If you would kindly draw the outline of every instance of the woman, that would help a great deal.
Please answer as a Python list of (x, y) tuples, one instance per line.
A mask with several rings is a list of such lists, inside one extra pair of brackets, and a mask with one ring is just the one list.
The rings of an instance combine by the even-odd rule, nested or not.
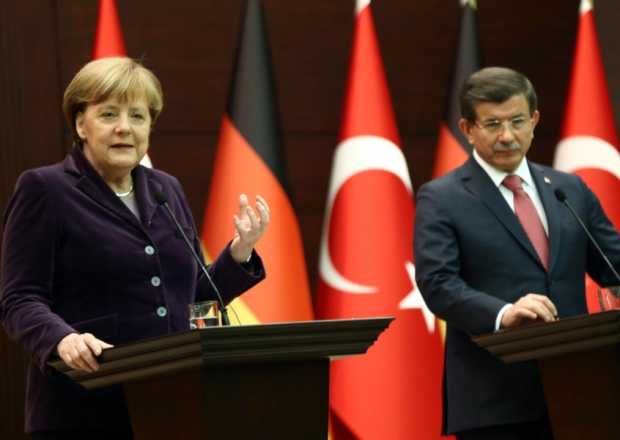
[[(47, 362), (54, 355), (60, 356), (70, 367), (91, 372), (98, 369), (97, 356), (111, 346), (189, 329), (187, 306), (191, 302), (217, 298), (167, 211), (154, 200), (154, 192), (162, 191), (198, 255), (202, 258), (200, 243), (183, 191), (178, 181), (168, 174), (138, 165), (149, 147), (149, 135), (164, 103), (160, 83), (151, 71), (129, 58), (109, 58), (91, 62), (80, 70), (64, 93), (63, 111), (72, 131), (75, 144), (62, 163), (25, 172), (20, 176), (5, 216), (1, 281), (0, 314), (6, 333), (32, 356), (28, 377), (26, 432), (33, 432), (33, 439), (95, 439), (99, 438), (132, 439), (131, 428), (122, 390), (118, 387), (87, 391), (64, 376), (53, 377)], [(261, 258), (252, 250), (269, 224), (269, 208), (259, 195), (253, 210), (244, 194), (239, 199), (240, 215), (234, 217), (235, 237), (208, 268), (225, 304), (266, 277)]]

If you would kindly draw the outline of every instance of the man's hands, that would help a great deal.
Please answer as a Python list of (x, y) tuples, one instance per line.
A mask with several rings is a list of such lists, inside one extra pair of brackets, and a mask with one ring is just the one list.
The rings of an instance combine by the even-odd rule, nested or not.
[(507, 309), (502, 318), (500, 328), (511, 328), (531, 324), (537, 322), (550, 322), (558, 319), (556, 307), (547, 296), (531, 293), (521, 298), (511, 307)]
[(76, 370), (83, 370), (89, 372), (93, 372), (99, 370), (99, 364), (96, 357), (100, 355), (104, 349), (111, 348), (113, 346), (96, 338), (90, 333), (81, 334), (71, 333), (62, 339), (58, 345), (56, 350), (61, 359), (70, 367)]

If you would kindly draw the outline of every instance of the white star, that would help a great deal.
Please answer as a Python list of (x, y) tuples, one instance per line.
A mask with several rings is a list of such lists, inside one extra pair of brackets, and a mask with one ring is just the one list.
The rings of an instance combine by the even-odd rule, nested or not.
[(435, 317), (425, 303), (415, 281), (415, 265), (411, 262), (407, 261), (405, 264), (407, 271), (410, 277), (413, 289), (399, 304), (399, 309), (419, 309), (422, 313), (428, 329), (429, 333), (430, 334), (434, 333), (435, 327)]

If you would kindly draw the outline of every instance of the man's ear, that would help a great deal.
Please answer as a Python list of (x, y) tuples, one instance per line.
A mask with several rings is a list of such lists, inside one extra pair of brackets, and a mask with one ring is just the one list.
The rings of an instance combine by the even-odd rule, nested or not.
[(473, 139), (472, 133), (471, 133), (473, 125), (467, 120), (463, 118), (462, 117), (459, 121), (459, 128), (460, 130), (464, 135), (467, 139), (470, 144), (473, 145), (474, 140)]
[(533, 127), (534, 129), (539, 121), (540, 115), (540, 114), (538, 110), (535, 110), (532, 116), (533, 122)]

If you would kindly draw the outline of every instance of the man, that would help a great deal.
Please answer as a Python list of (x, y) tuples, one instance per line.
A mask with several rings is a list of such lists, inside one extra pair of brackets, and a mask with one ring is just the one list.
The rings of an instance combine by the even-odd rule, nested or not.
[[(597, 198), (579, 177), (529, 162), (526, 158), (539, 118), (536, 93), (529, 80), (515, 70), (493, 67), (478, 71), (466, 80), (460, 95), (461, 115), (460, 128), (474, 149), (472, 156), (459, 168), (422, 186), (417, 197), (414, 245), (417, 284), (430, 310), (447, 323), (444, 375), (444, 434), (455, 434), (458, 440), (553, 439), (536, 362), (505, 364), (471, 341), (471, 336), (541, 322), (546, 322), (588, 313), (585, 295), (585, 272), (601, 285), (616, 285), (620, 283), (566, 206), (555, 197), (554, 192), (559, 187), (614, 266), (620, 265), (620, 236), (606, 216)], [(521, 220), (529, 215), (529, 223), (524, 227)]]

